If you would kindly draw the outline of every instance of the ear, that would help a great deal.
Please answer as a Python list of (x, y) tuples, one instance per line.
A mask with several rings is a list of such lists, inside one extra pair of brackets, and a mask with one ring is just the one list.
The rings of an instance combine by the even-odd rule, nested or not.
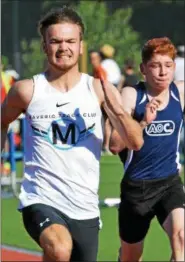
[(144, 64), (142, 62), (140, 65), (140, 70), (143, 75), (145, 75), (145, 71)]

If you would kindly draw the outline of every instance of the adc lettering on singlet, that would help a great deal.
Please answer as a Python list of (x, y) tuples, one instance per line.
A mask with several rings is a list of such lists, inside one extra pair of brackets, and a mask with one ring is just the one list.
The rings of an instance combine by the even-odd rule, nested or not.
[(149, 125), (145, 128), (145, 132), (146, 130), (147, 135), (152, 136), (168, 136), (172, 134), (173, 134), (173, 133), (175, 129), (175, 123), (173, 121), (169, 120), (165, 120), (161, 121), (154, 121)]

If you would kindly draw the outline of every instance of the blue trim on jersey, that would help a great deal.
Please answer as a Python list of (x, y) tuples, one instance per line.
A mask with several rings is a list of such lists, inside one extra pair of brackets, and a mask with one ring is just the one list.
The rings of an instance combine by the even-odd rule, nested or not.
[[(156, 119), (149, 125), (143, 130), (144, 144), (140, 151), (133, 151), (133, 154), (130, 154), (130, 150), (124, 150), (120, 155), (120, 157), (124, 163), (127, 168), (125, 172), (125, 176), (134, 179), (155, 179), (167, 177), (173, 174), (178, 173), (179, 165), (179, 157), (178, 153), (179, 147), (180, 132), (182, 127), (183, 119), (183, 112), (181, 107), (180, 98), (179, 92), (175, 84), (172, 82), (169, 87), (170, 96), (168, 104), (164, 110), (158, 111)], [(137, 97), (135, 110), (133, 118), (140, 122), (143, 118), (144, 114), (146, 105), (149, 101), (148, 99), (144, 82), (139, 82), (135, 87), (137, 93)]]
[[(51, 139), (49, 135), (51, 128), (51, 126), (49, 127), (47, 131), (41, 130), (40, 129), (35, 127), (32, 124), (31, 126), (33, 134), (36, 136), (42, 137), (44, 139), (49, 143), (53, 145), (56, 148), (60, 150), (64, 150), (65, 151), (70, 149), (76, 146), (77, 146), (78, 142), (85, 140), (87, 138), (93, 134), (95, 130), (95, 123), (94, 123), (90, 126), (89, 127), (84, 129), (81, 132), (79, 127), (76, 123), (76, 120), (70, 120), (67, 117), (66, 121), (70, 123), (72, 122), (76, 124), (75, 125), (78, 131), (78, 135), (79, 135), (77, 140), (75, 144), (68, 144), (66, 143), (64, 146), (60, 146), (53, 144)], [(56, 123), (62, 120), (60, 119), (54, 122), (56, 122)], [(67, 147), (66, 145), (67, 144)]]

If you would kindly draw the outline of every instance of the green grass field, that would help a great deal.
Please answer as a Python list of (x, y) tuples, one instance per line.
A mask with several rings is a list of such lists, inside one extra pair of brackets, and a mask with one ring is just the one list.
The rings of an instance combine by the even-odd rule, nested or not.
[[(36, 243), (29, 237), (23, 227), (20, 213), (17, 210), (17, 206), (18, 202), (17, 199), (2, 199), (2, 244), (7, 244), (15, 246), (32, 250), (40, 250)], [(119, 245), (119, 241), (117, 221), (117, 208), (114, 207), (110, 208), (103, 207), (105, 208), (101, 208), (101, 216), (103, 223), (103, 227), (100, 233), (98, 261), (117, 261)], [(119, 186), (122, 176), (122, 167), (120, 163), (118, 158), (113, 156), (103, 156), (101, 162), (101, 171), (100, 188), (99, 192), (101, 200), (107, 197), (119, 197)], [(145, 242), (144, 257), (144, 261), (169, 261), (170, 255), (170, 251), (169, 242), (166, 235), (158, 224), (156, 220), (153, 220), (152, 224)]]

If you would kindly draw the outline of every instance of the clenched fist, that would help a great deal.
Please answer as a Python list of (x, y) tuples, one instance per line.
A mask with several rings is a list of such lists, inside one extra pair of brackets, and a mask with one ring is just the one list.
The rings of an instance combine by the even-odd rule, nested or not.
[(145, 109), (145, 113), (144, 118), (143, 120), (148, 124), (150, 124), (154, 119), (155, 121), (155, 119), (157, 115), (157, 110), (161, 104), (161, 100), (154, 98), (148, 103), (147, 104)]

